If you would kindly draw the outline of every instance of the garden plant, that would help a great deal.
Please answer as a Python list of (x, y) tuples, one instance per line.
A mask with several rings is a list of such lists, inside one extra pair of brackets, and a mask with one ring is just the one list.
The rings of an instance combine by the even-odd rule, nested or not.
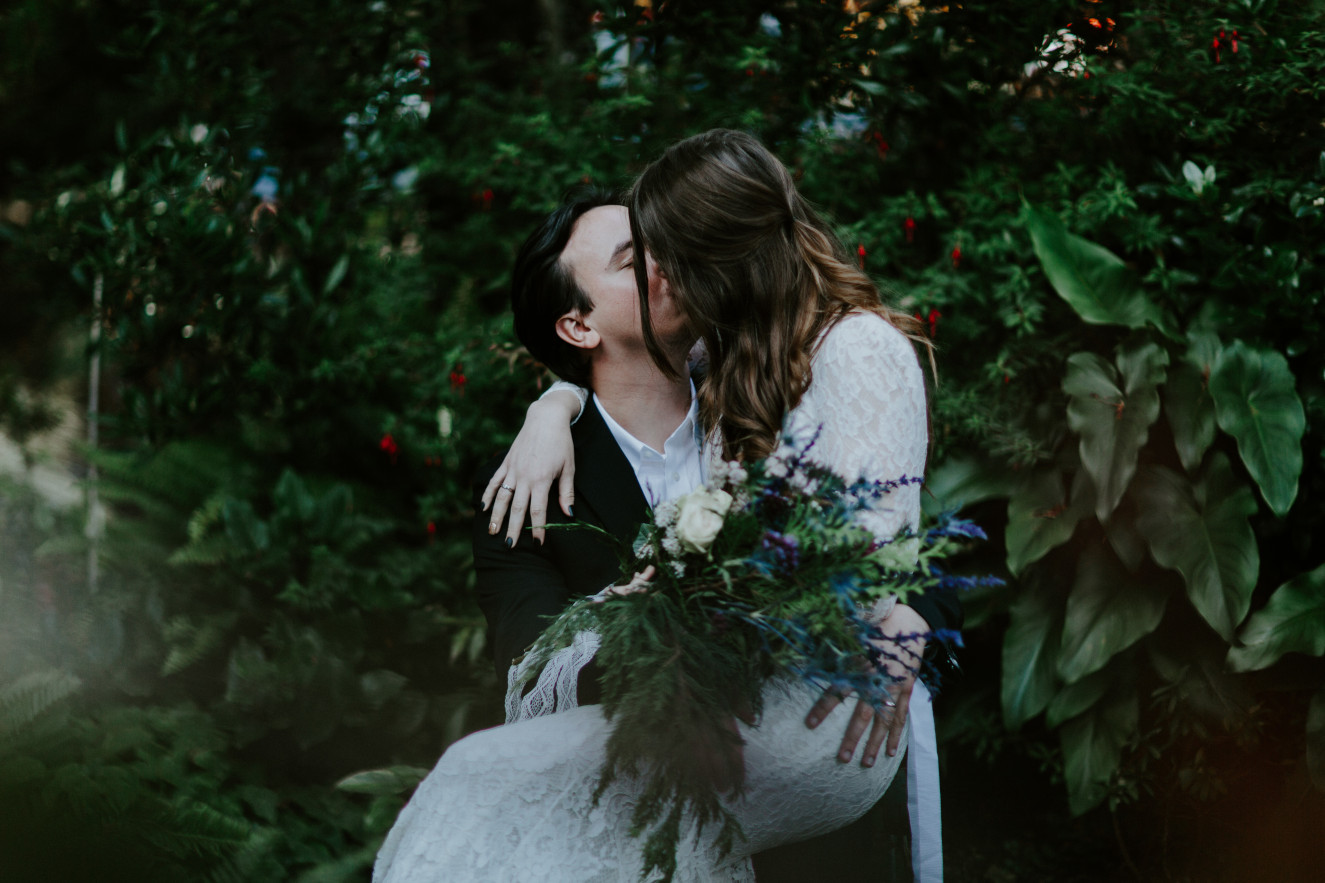
[[(1315, 539), (1325, 531), (1325, 356), (1321, 348), (1325, 242), (1325, 5), (1317, 0), (977, 0), (961, 3), (847, 0), (546, 0), (538, 4), (460, 0), (141, 0), (17, 0), (0, 11), (0, 430), (19, 453), (0, 490), (0, 873), (7, 880), (365, 881), (376, 849), (414, 784), (451, 740), (499, 721), (499, 693), (470, 587), (471, 473), (505, 446), (550, 375), (516, 344), (506, 315), (508, 273), (523, 236), (574, 185), (623, 187), (673, 140), (718, 125), (755, 132), (780, 156), (892, 301), (920, 317), (938, 350), (926, 505), (976, 520), (992, 538), (965, 563), (1006, 583), (969, 594), (962, 671), (940, 685), (950, 880), (1309, 880), (1325, 854), (1325, 557)], [(72, 474), (85, 504), (52, 498), (31, 477), (45, 467)]]

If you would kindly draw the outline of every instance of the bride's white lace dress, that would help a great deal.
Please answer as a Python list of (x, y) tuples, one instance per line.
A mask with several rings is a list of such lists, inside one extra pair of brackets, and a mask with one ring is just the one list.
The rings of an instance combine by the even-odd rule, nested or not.
[[(592, 799), (610, 726), (598, 706), (585, 706), (527, 719), (470, 735), (451, 746), (405, 807), (382, 847), (373, 872), (373, 883), (458, 883), (462, 881), (607, 881), (630, 883), (640, 880), (642, 839), (628, 836), (629, 820), (637, 795), (633, 779), (616, 780), (595, 805)], [(802, 722), (821, 691), (798, 680), (776, 679), (766, 687), (763, 715), (755, 727), (740, 724), (747, 776), (744, 794), (730, 802), (746, 835), (729, 857), (719, 858), (710, 841), (717, 829), (685, 837), (678, 860), (677, 881), (753, 881), (749, 854), (837, 829), (859, 818), (880, 798), (899, 768), (902, 752), (891, 758), (882, 752), (872, 769), (860, 766), (864, 738), (850, 764), (835, 760), (852, 704), (841, 704), (813, 731)], [(813, 362), (813, 382), (792, 416), (793, 428), (820, 429), (811, 457), (844, 475), (884, 479), (921, 475), (925, 461), (927, 424), (922, 374), (910, 344), (900, 333), (873, 314), (851, 314), (828, 331)], [(869, 528), (886, 537), (919, 518), (919, 489), (910, 484), (888, 496), (888, 509), (870, 515)], [(592, 646), (567, 650), (567, 655), (584, 657)], [(576, 662), (561, 669), (569, 687)]]

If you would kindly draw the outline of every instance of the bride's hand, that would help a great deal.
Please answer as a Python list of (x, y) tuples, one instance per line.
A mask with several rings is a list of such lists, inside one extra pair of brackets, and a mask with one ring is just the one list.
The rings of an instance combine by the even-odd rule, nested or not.
[[(872, 766), (886, 737), (888, 757), (897, 753), (906, 720), (909, 703), (925, 646), (924, 635), (931, 631), (928, 624), (914, 609), (899, 603), (879, 625), (883, 637), (875, 642), (888, 652), (886, 670), (893, 682), (891, 707), (875, 708), (866, 701), (858, 699), (837, 754), (838, 761), (845, 763), (850, 761), (862, 735), (870, 727), (870, 733), (862, 758), (862, 766)], [(827, 690), (806, 717), (806, 725), (814, 729), (842, 700), (842, 696)]]
[(579, 401), (573, 393), (556, 391), (530, 405), (523, 426), (482, 495), (483, 510), (490, 511), (489, 534), (497, 535), (505, 522), (508, 546), (514, 546), (518, 541), (527, 510), (533, 525), (533, 538), (541, 543), (544, 539), (549, 491), (554, 480), (558, 482), (558, 501), (565, 515), (571, 516), (574, 499), (574, 448), (569, 426), (579, 409)]
[(615, 585), (607, 587), (594, 598), (598, 601), (604, 601), (608, 595), (625, 595), (645, 591), (656, 574), (656, 569), (655, 565), (649, 565), (643, 571), (635, 573), (629, 582), (623, 585)]

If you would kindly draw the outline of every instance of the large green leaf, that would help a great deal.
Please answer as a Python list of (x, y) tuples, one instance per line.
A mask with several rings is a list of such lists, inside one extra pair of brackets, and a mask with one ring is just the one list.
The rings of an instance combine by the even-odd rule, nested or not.
[[(1075, 481), (1070, 501), (1057, 468), (1036, 471), (1010, 498), (1008, 506), (1008, 523), (1006, 535), (1007, 561), (1010, 571), (1016, 574), (1054, 548), (1068, 541), (1081, 518), (1090, 513), (1092, 498), (1088, 481)], [(1085, 474), (1078, 472), (1078, 479)]]
[(1309, 703), (1306, 727), (1306, 753), (1308, 769), (1313, 783), (1317, 789), (1325, 791), (1325, 688), (1315, 694)]
[(1167, 593), (1159, 586), (1134, 579), (1127, 573), (1111, 550), (1101, 542), (1086, 547), (1079, 559), (1076, 580), (1067, 601), (1061, 651), (1058, 660), (1058, 673), (1067, 683), (1073, 683), (1104, 666), (1112, 657), (1155, 629), (1163, 614)]
[(963, 508), (985, 500), (1009, 496), (1017, 485), (1016, 475), (1004, 465), (972, 457), (954, 457), (946, 460), (935, 468), (929, 470), (925, 480), (925, 487), (928, 492), (924, 497), (926, 510), (935, 513)]
[(1003, 639), (1001, 697), (1005, 725), (1012, 731), (1044, 710), (1057, 690), (1056, 665), (1061, 634), (1062, 602), (1051, 586), (1033, 585), (1022, 592), (1010, 610), (1010, 623)]
[(1304, 409), (1295, 389), (1295, 382), (1284, 356), (1274, 351), (1253, 349), (1236, 340), (1216, 363), (1209, 385), (1219, 426), (1236, 439), (1241, 459), (1258, 485), (1266, 502), (1278, 516), (1286, 513), (1296, 497), (1302, 462), (1301, 440), (1305, 429)]
[(1232, 642), (1235, 630), (1247, 614), (1259, 571), (1259, 550), (1249, 519), (1258, 508), (1251, 490), (1234, 476), (1229, 463), (1222, 454), (1214, 455), (1199, 481), (1194, 484), (1176, 472), (1160, 467), (1148, 467), (1135, 484), (1134, 491), (1139, 509), (1138, 524), (1157, 563), (1182, 573), (1190, 600), (1204, 619), (1226, 640)]
[(1198, 468), (1205, 453), (1214, 439), (1216, 427), (1215, 413), (1206, 378), (1196, 367), (1185, 361), (1177, 364), (1169, 371), (1164, 390), (1164, 410), (1173, 433), (1175, 446), (1182, 464), (1188, 473), (1194, 473)]
[(1080, 815), (1097, 806), (1107, 795), (1110, 783), (1120, 764), (1122, 750), (1137, 729), (1139, 705), (1134, 689), (1112, 693), (1102, 702), (1093, 705), (1089, 711), (1063, 725), (1060, 731), (1064, 760), (1064, 772), (1069, 794), (1069, 804), (1073, 814)]
[(1071, 234), (1057, 217), (1050, 213), (1027, 206), (1026, 217), (1035, 252), (1048, 279), (1055, 290), (1085, 322), (1096, 324), (1109, 324), (1137, 328), (1149, 323), (1160, 325), (1159, 311), (1138, 287), (1133, 275), (1120, 258), (1107, 249)]
[(1225, 643), (1213, 634), (1195, 640), (1180, 642), (1150, 642), (1148, 646), (1150, 660), (1155, 670), (1172, 688), (1156, 693), (1156, 699), (1168, 704), (1155, 706), (1161, 714), (1172, 714), (1179, 705), (1216, 724), (1232, 728), (1243, 720), (1253, 704), (1253, 697), (1247, 685), (1247, 679), (1230, 671), (1225, 663)]
[(338, 790), (375, 795), (392, 795), (405, 793), (416, 787), (427, 775), (428, 769), (401, 765), (358, 772), (345, 777), (334, 785)]
[(1080, 454), (1082, 465), (1093, 481), (1096, 492), (1095, 513), (1101, 522), (1107, 522), (1135, 473), (1138, 452), (1148, 439), (1149, 429), (1159, 414), (1159, 385), (1164, 381), (1168, 355), (1165, 350), (1152, 343), (1118, 354), (1116, 369), (1097, 354), (1078, 353), (1068, 357), (1063, 389), (1069, 395), (1068, 420), (1070, 428), (1080, 436)]
[(1313, 570), (1299, 575), (1281, 586), (1273, 593), (1265, 607), (1253, 614), (1238, 636), (1244, 646), (1231, 649), (1227, 661), (1236, 672), (1266, 668), (1288, 652), (1299, 652), (1317, 656), (1325, 655), (1325, 564)]
[(1148, 558), (1148, 549), (1146, 541), (1138, 529), (1135, 505), (1129, 497), (1125, 496), (1106, 527), (1106, 535), (1109, 545), (1129, 573), (1135, 573)]
[(1107, 666), (1074, 683), (1065, 685), (1053, 698), (1046, 711), (1046, 724), (1053, 729), (1088, 710), (1103, 698), (1117, 679), (1114, 666)]

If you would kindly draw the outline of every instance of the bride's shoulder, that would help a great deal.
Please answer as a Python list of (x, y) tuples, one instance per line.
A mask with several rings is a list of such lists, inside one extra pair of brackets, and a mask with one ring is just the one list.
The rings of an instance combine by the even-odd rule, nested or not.
[(917, 363), (914, 347), (906, 335), (877, 313), (858, 310), (849, 313), (838, 320), (826, 330), (817, 356), (826, 361), (845, 359), (855, 360), (865, 357), (904, 363)]

